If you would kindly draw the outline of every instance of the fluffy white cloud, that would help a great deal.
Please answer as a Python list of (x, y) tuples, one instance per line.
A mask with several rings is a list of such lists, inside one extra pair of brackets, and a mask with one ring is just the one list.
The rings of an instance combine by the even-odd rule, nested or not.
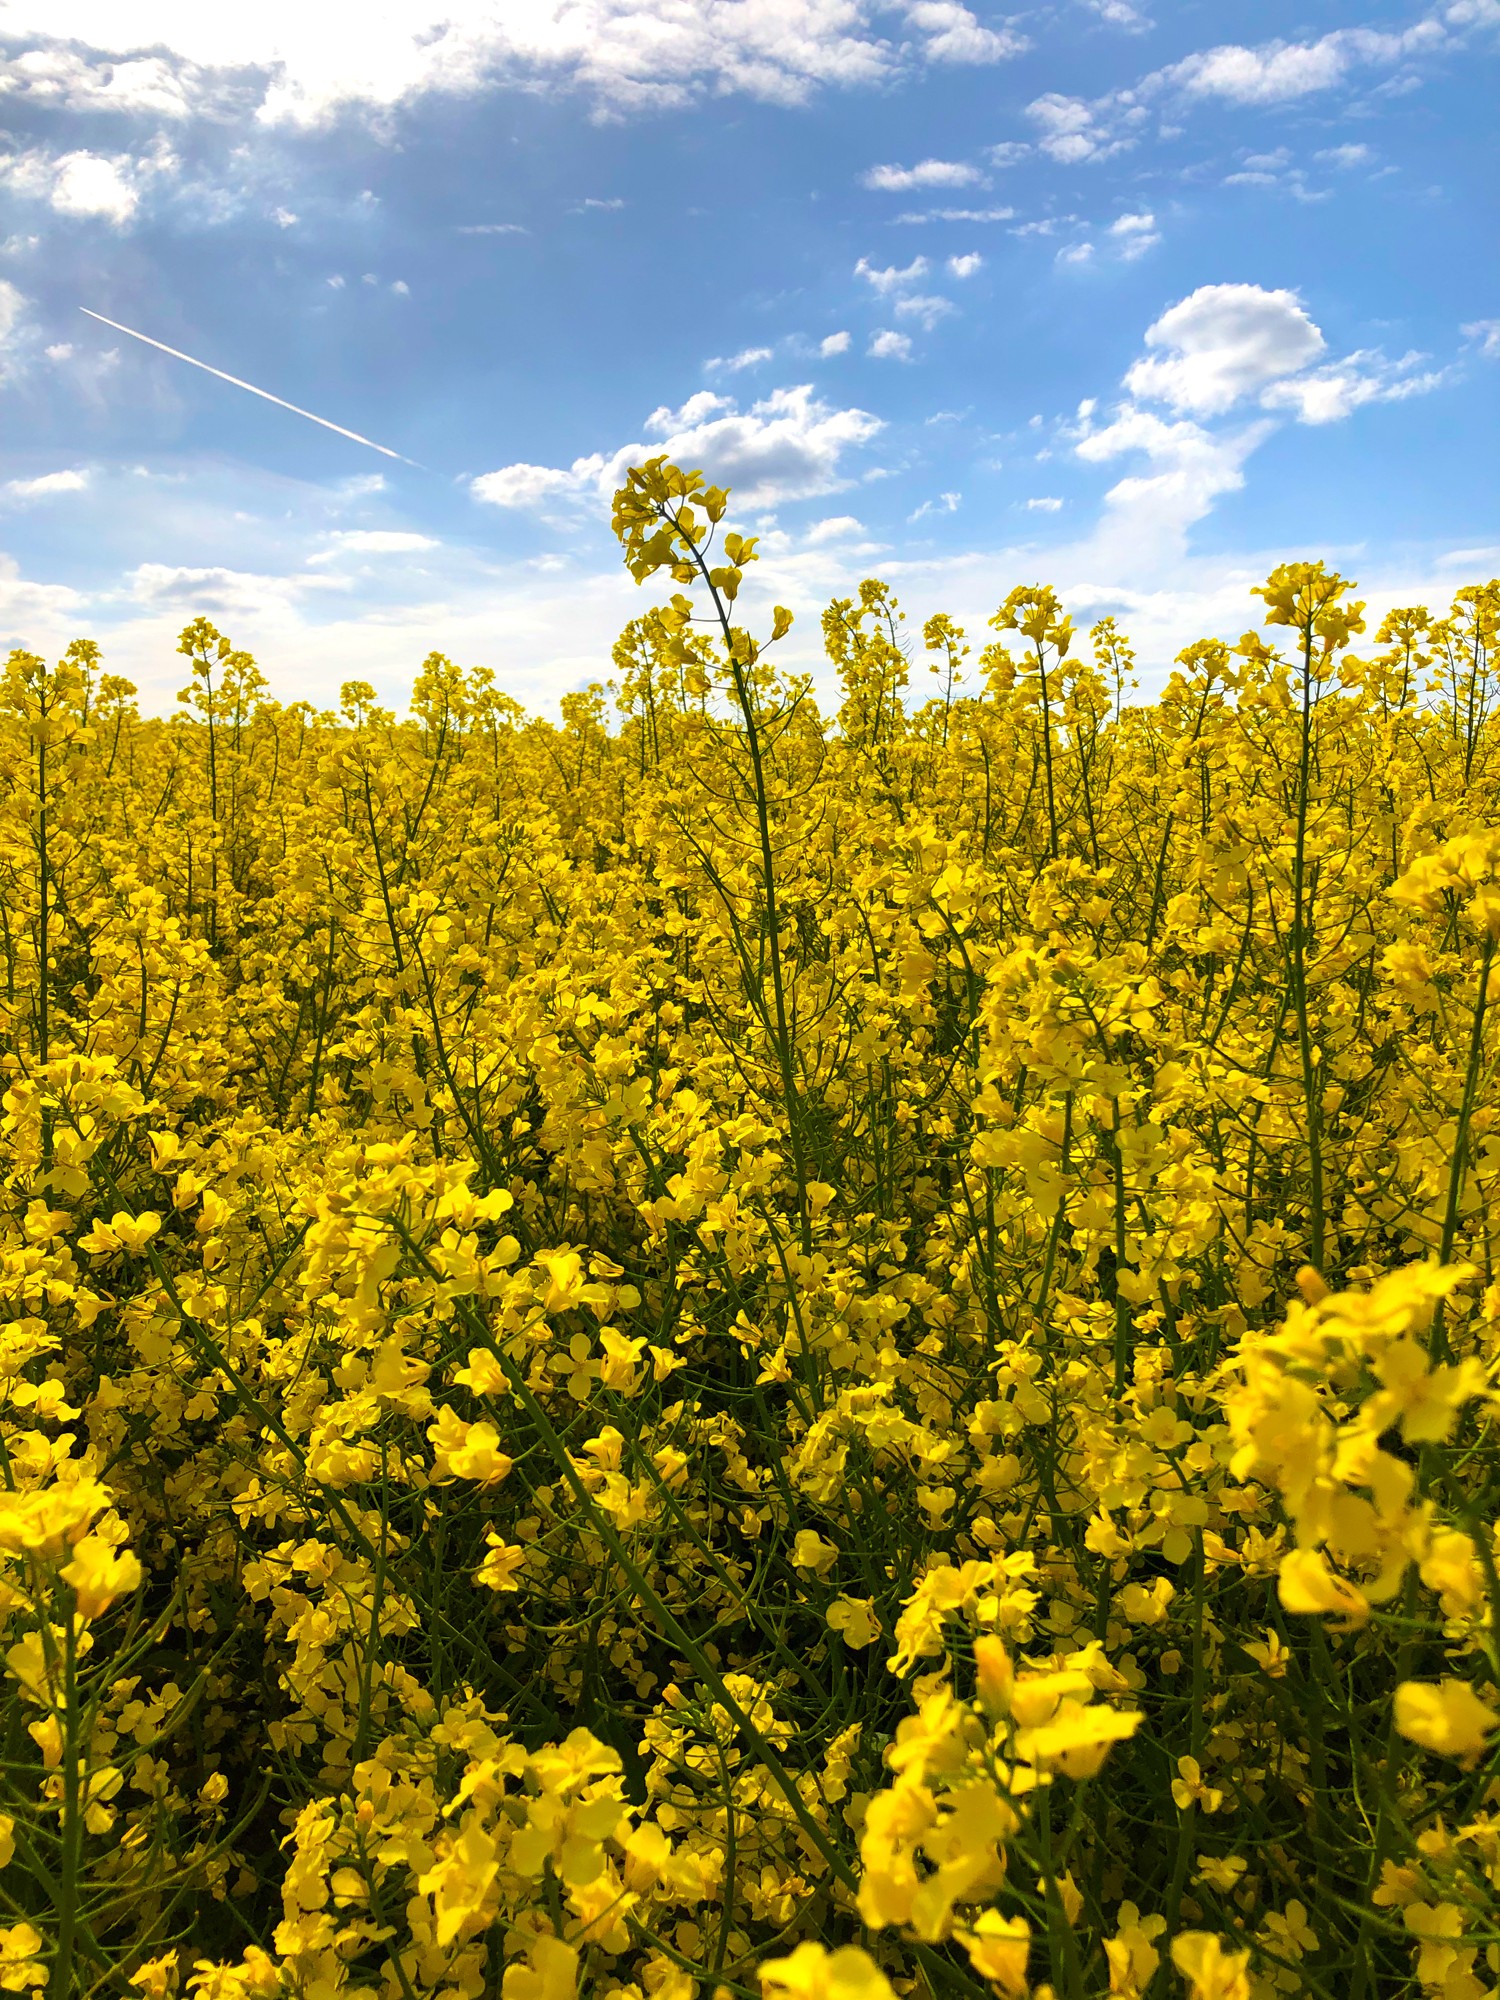
[(1478, 345), (1479, 352), (1484, 358), (1500, 360), (1500, 319), (1487, 319), (1463, 324), (1461, 331), (1465, 339)]
[(923, 51), (926, 60), (970, 64), (990, 64), (1024, 52), (1031, 46), (1027, 37), (1007, 28), (998, 32), (982, 27), (973, 14), (955, 0), (908, 0), (906, 15), (910, 25), (928, 36)]
[(77, 632), (72, 624), (85, 600), (78, 591), (69, 586), (40, 583), (22, 576), (19, 564), (12, 558), (0, 552), (0, 615), (12, 632), (28, 631), (31, 638), (39, 637), (36, 627), (58, 642), (47, 650), (60, 651)]
[(818, 399), (809, 385), (777, 390), (741, 414), (729, 400), (702, 391), (674, 412), (664, 408), (655, 412), (645, 428), (661, 433), (658, 444), (634, 443), (576, 460), (568, 470), (517, 464), (476, 478), (470, 486), (475, 499), (507, 507), (530, 507), (561, 499), (608, 499), (621, 482), (627, 466), (662, 452), (678, 463), (703, 470), (712, 482), (732, 488), (739, 503), (767, 506), (838, 491), (850, 482), (840, 466), (845, 453), (868, 442), (884, 427), (880, 419), (857, 408), (836, 409)]
[(1223, 45), (1193, 54), (1149, 79), (1173, 86), (1191, 98), (1216, 98), (1243, 104), (1271, 104), (1293, 100), (1340, 85), (1354, 69), (1366, 65), (1387, 65), (1439, 46), (1448, 39), (1441, 22), (1430, 17), (1397, 34), (1361, 28), (1337, 30), (1310, 42), (1289, 43), (1277, 39), (1254, 47)]
[(860, 178), (866, 188), (879, 191), (902, 192), (928, 187), (966, 186), (981, 182), (983, 178), (978, 169), (970, 165), (929, 158), (909, 168), (892, 165), (881, 165), (870, 168)]
[(879, 295), (885, 296), (895, 291), (906, 289), (924, 277), (930, 268), (926, 258), (919, 255), (904, 269), (892, 266), (881, 269), (873, 267), (865, 257), (860, 258), (855, 268), (855, 275), (864, 278)]
[(487, 503), (507, 508), (526, 509), (556, 498), (575, 495), (580, 489), (581, 479), (577, 473), (520, 462), (474, 478), (470, 487), (475, 498)]
[(1060, 498), (1047, 496), (1028, 499), (1024, 504), (1026, 511), (1057, 512), (1062, 508), (1063, 502)]
[(180, 165), (164, 138), (160, 137), (150, 152), (141, 156), (123, 155), (107, 156), (80, 149), (54, 156), (39, 148), (28, 149), (0, 165), (0, 177), (16, 195), (45, 201), (59, 214), (81, 218), (100, 217), (121, 228), (135, 216), (143, 192), (158, 179), (174, 177)]
[(2, 492), (12, 501), (23, 503), (33, 500), (50, 498), (61, 494), (86, 490), (89, 484), (89, 472), (85, 469), (66, 469), (28, 479), (16, 479), (6, 482)]
[(1137, 398), (1165, 402), (1174, 409), (1205, 416), (1224, 413), (1243, 397), (1306, 367), (1326, 349), (1323, 337), (1291, 290), (1269, 291), (1250, 283), (1202, 286), (1163, 314), (1146, 332), (1146, 346), (1165, 351), (1137, 360), (1124, 377), (1126, 388)]
[(841, 515), (826, 518), (812, 525), (806, 532), (803, 538), (805, 545), (815, 547), (857, 536), (863, 536), (865, 532), (863, 524), (855, 517), (848, 515)]
[(984, 259), (977, 253), (966, 254), (950, 256), (947, 261), (947, 269), (955, 279), (964, 280), (975, 274), (982, 267)]
[(878, 359), (910, 360), (913, 345), (909, 337), (889, 329), (881, 329), (874, 332), (867, 350), (868, 357)]
[(660, 406), (644, 421), (647, 433), (662, 438), (687, 431), (700, 425), (718, 411), (731, 411), (736, 407), (732, 399), (704, 389), (689, 397), (679, 409), (674, 411), (668, 406)]
[(913, 61), (986, 65), (1019, 53), (1028, 43), (1015, 31), (987, 29), (960, 0), (904, 0), (905, 39), (889, 34), (890, 10), (867, 0), (668, 0), (525, 0), (455, 0), (436, 18), (426, 0), (390, 0), (363, 13), (352, 36), (345, 12), (294, 0), (266, 0), (254, 7), (203, 7), (194, 0), (8, 0), (6, 30), (12, 42), (38, 45), (0, 71), (5, 86), (81, 109), (147, 109), (158, 116), (185, 116), (225, 102), (251, 104), (261, 122), (321, 127), (347, 105), (379, 113), (427, 92), (473, 96), (500, 83), (581, 85), (615, 107), (680, 105), (709, 91), (742, 93), (785, 104), (805, 101), (820, 85), (880, 84), (910, 70)]
[(848, 352), (851, 342), (851, 335), (846, 331), (840, 331), (826, 336), (819, 344), (819, 354), (826, 359)]
[(1264, 409), (1289, 411), (1304, 425), (1339, 421), (1364, 404), (1401, 401), (1434, 390), (1452, 378), (1453, 369), (1422, 370), (1426, 356), (1414, 351), (1393, 362), (1374, 349), (1359, 350), (1336, 361), (1321, 360), (1327, 344), (1294, 292), (1241, 284), (1202, 287), (1173, 307), (1147, 330), (1146, 345), (1167, 351), (1140, 358), (1127, 372), (1123, 385), (1139, 400), (1164, 402), (1179, 413), (1218, 416), (1253, 394)]

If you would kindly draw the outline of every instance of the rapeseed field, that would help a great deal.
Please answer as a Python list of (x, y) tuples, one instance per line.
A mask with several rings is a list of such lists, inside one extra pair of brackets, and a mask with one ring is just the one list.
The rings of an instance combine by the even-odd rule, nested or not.
[(1500, 1040), (1491, 975), (1500, 920), (1499, 584), (1366, 627), (1351, 584), (1314, 563), (1282, 566), (1247, 603), (1244, 640), (1193, 644), (1150, 702), (1113, 619), (1078, 634), (1051, 589), (1015, 588), (980, 636), (934, 616), (917, 636), (878, 581), (824, 613), (838, 715), (775, 664), (791, 615), (755, 602), (752, 542), (722, 531), (727, 496), (660, 459), (630, 473), (614, 511), (627, 565), (657, 596), (615, 648), (613, 683), (564, 698), (560, 728), (527, 718), (487, 674), (428, 657), (401, 722), (352, 680), (337, 713), (275, 702), (255, 662), (201, 618), (186, 629), (183, 710), (147, 721), (92, 643), (9, 659), (0, 727), (4, 1250), (0, 1526), (0, 1990), (214, 2000), (977, 2000), (1490, 1994), (1500, 1965), (1500, 1581), (1496, 1567)]

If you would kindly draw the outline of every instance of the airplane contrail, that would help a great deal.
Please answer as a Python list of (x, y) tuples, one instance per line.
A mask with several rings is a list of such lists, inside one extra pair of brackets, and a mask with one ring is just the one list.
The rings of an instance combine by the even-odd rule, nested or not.
[(170, 347), (163, 343), (80, 306), (80, 311), (104, 324), (204, 370), (214, 376), (273, 403), (343, 436), (417, 469), (429, 470), (416, 462), (359, 434), (324, 419), (264, 390)]

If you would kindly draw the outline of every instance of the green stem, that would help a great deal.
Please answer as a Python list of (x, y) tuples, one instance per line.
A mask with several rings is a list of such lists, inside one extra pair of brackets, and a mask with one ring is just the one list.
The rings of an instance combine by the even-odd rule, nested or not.
[(1325, 1258), (1325, 1206), (1321, 1124), (1321, 1095), (1315, 1073), (1307, 984), (1307, 948), (1309, 928), (1306, 905), (1306, 848), (1310, 790), (1313, 626), (1310, 619), (1303, 630), (1302, 696), (1293, 885), (1294, 906), (1291, 939), (1293, 1000), (1297, 1022), (1306, 1114), (1310, 1179), (1309, 1262), (1322, 1275)]

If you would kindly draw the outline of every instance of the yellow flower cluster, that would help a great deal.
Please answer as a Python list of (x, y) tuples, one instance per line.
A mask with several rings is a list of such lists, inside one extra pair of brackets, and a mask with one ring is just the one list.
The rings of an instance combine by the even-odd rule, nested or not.
[(729, 497), (661, 458), (628, 473), (614, 516), (630, 573), (675, 587), (621, 635), (612, 683), (565, 696), (559, 728), (527, 718), (488, 675), (429, 656), (401, 721), (352, 680), (337, 712), (277, 703), (252, 659), (200, 618), (181, 637), (191, 677), (170, 720), (147, 720), (86, 640), (55, 666), (18, 651), (0, 684), (0, 1659), (0, 1990), (237, 2000), (1269, 2000), (1298, 1993), (1480, 2000), (1500, 1984), (1499, 1044), (1493, 959), (1500, 927), (1499, 583), (1461, 589), (1448, 614), (1395, 610), (1357, 657), (1363, 609), (1321, 564), (1284, 565), (1261, 588), (1267, 632), (1187, 647), (1159, 697), (1135, 704), (1131, 642), (1107, 617), (1083, 645), (1052, 590), (1011, 591), (981, 646), (941, 615), (922, 630), (938, 692), (919, 703), (899, 604), (875, 579), (823, 616), (838, 714), (774, 662), (791, 614), (741, 626), (755, 542), (722, 531)]

